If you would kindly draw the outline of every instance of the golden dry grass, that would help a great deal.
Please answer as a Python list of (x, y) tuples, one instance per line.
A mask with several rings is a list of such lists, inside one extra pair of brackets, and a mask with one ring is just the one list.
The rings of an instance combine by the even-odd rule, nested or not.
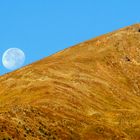
[(139, 33), (140, 24), (136, 24), (96, 38), (66, 49), (44, 59), (29, 65), (13, 72), (4, 75), (0, 77), (0, 140), (40, 140), (109, 140), (140, 140), (140, 31)]

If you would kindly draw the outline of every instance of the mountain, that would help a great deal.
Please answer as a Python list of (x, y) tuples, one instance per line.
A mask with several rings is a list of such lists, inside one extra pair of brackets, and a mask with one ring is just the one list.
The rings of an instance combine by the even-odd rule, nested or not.
[(140, 140), (140, 24), (135, 24), (101, 36), (84, 42), (69, 48), (63, 50), (55, 54), (29, 65), (0, 77), (0, 140), (70, 140)]

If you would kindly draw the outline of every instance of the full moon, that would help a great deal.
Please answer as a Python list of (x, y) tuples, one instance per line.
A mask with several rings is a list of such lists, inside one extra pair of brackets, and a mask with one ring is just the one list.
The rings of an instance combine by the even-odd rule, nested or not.
[(5, 68), (10, 69), (8, 70), (13, 70), (18, 68), (22, 66), (25, 60), (25, 55), (23, 51), (18, 48), (11, 48), (7, 50), (6, 50), (3, 55), (2, 58), (2, 62)]

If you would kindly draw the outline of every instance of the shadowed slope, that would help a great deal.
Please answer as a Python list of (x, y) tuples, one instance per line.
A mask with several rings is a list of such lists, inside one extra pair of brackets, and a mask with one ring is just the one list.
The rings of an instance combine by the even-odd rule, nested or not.
[(18, 140), (26, 139), (33, 140), (41, 139), (43, 140), (50, 139), (48, 140), (56, 139), (69, 140), (71, 139), (76, 140), (80, 139), (93, 140), (107, 140), (111, 139), (116, 140), (128, 140), (132, 139), (136, 140), (140, 139), (140, 78), (140, 23), (132, 26), (107, 34), (66, 49), (42, 60), (29, 65), (18, 70), (0, 77), (0, 133), (1, 139), (6, 138)]

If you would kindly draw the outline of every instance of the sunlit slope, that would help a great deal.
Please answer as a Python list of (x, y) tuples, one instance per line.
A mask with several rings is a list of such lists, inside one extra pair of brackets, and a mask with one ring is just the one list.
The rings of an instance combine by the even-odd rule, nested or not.
[(27, 139), (28, 140), (35, 140), (39, 139), (44, 140), (48, 139), (51, 140), (59, 139), (66, 140), (113, 140), (140, 140), (140, 30), (140, 24), (136, 24), (102, 36), (87, 41), (66, 49), (46, 58), (22, 68), (18, 70), (0, 77), (0, 139), (7, 138), (17, 140)]

